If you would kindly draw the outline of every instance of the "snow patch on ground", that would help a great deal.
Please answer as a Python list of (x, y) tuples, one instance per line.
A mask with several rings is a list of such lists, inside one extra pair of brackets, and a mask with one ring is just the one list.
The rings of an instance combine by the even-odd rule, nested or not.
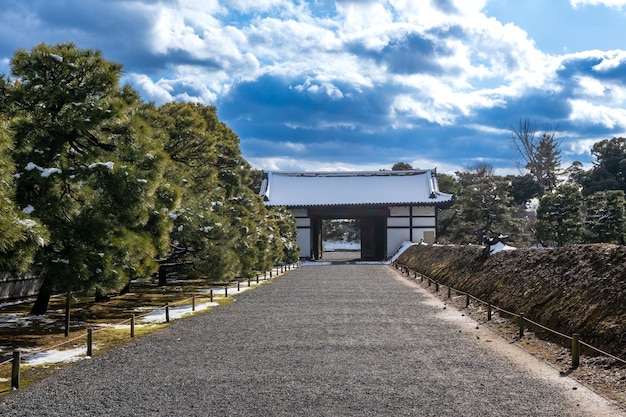
[[(161, 308), (146, 315), (141, 317), (140, 320), (144, 322), (155, 323), (162, 323), (166, 322), (166, 313), (165, 308)], [(169, 308), (169, 316), (170, 320), (179, 319), (186, 315), (193, 313), (191, 305), (182, 305), (180, 306), (174, 306)], [(195, 308), (195, 312), (201, 311), (220, 304), (213, 302), (207, 302), (203, 303), (196, 304)]]
[(510, 246), (507, 245), (502, 242), (498, 242), (490, 247), (490, 254), (492, 255), (499, 252), (503, 251), (516, 250), (517, 248)]
[(410, 247), (414, 245), (424, 244), (422, 243), (416, 243), (408, 241), (404, 241), (398, 250), (393, 256), (387, 263), (392, 263), (396, 261), (400, 255)]
[(360, 251), (361, 247), (360, 242), (335, 241), (334, 241), (323, 241), (323, 247), (324, 251), (328, 251), (329, 252), (341, 250), (354, 251)]
[[(31, 354), (26, 353), (23, 357), (23, 363), (29, 366), (36, 366), (40, 365), (64, 362), (72, 362), (89, 358), (86, 354), (87, 350), (87, 346), (82, 346), (71, 349), (59, 350), (55, 349)], [(95, 350), (97, 346), (93, 345), (92, 348)]]

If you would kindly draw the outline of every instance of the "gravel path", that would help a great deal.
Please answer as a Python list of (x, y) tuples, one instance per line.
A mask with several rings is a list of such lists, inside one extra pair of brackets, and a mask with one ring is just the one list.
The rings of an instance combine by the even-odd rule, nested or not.
[(190, 318), (174, 322), (163, 330), (141, 338), (129, 345), (68, 367), (40, 383), (0, 399), (0, 416), (421, 416), (579, 416), (586, 415), (563, 388), (547, 382), (487, 347), (466, 326), (440, 317), (441, 312), (423, 290), (409, 287), (391, 267), (379, 265), (331, 265), (327, 266), (304, 266), (269, 284), (236, 296), (236, 302)]

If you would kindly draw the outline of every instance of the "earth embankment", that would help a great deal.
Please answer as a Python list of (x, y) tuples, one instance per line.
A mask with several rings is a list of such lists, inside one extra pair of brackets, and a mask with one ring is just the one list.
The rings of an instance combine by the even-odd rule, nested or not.
[(497, 307), (520, 314), (557, 331), (567, 334), (579, 333), (583, 341), (621, 357), (626, 358), (626, 247), (611, 245), (599, 244), (595, 245), (577, 245), (554, 249), (520, 249), (495, 253), (485, 260), (481, 257), (483, 248), (476, 246), (435, 246), (415, 245), (406, 250), (398, 259), (398, 263), (406, 266), (443, 284), (468, 293)]

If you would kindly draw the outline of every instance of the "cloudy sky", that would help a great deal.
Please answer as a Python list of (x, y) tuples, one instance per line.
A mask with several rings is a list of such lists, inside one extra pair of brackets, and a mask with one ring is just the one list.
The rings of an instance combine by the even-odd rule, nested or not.
[(10, 74), (10, 58), (17, 49), (29, 49), (39, 43), (72, 42), (82, 48), (99, 48), (106, 58), (124, 65), (124, 80), (138, 90), (144, 99), (159, 104), (171, 101), (196, 101), (217, 106), (219, 117), (239, 135), (244, 156), (254, 167), (269, 170), (379, 170), (402, 160), (418, 168), (435, 168), (448, 174), (482, 160), (491, 163), (502, 173), (516, 171), (518, 158), (511, 145), (511, 130), (524, 117), (536, 122), (539, 130), (557, 127), (564, 166), (575, 160), (591, 163), (590, 148), (595, 141), (626, 135), (626, 41), (622, 33), (626, 22), (626, 0), (248, 0), (2, 0), (0, 14), (0, 73)]

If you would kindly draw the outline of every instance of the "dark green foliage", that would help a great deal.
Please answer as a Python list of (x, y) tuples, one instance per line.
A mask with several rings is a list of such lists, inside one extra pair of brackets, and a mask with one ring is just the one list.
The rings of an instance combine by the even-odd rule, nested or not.
[(624, 199), (624, 192), (621, 190), (610, 190), (608, 191), (599, 191), (587, 197), (585, 201), (586, 211), (585, 227), (588, 233), (588, 241), (596, 243), (596, 242), (624, 244), (624, 229), (626, 217), (626, 205)]
[(413, 168), (410, 164), (403, 162), (396, 162), (392, 167), (392, 171), (412, 170), (413, 170)]
[(11, 62), (12, 79), (0, 79), (0, 221), (4, 233), (0, 237), (0, 267), (23, 270), (29, 267), (44, 279), (42, 294), (33, 311), (43, 314), (51, 291), (94, 290), (101, 296), (121, 288), (134, 278), (149, 277), (158, 270), (205, 276), (219, 280), (248, 276), (277, 262), (297, 261), (295, 221), (287, 212), (273, 211), (271, 216), (253, 187), (258, 179), (240, 153), (238, 136), (218, 120), (215, 107), (195, 104), (168, 104), (160, 108), (142, 102), (137, 93), (129, 87), (118, 84), (122, 66), (105, 60), (98, 51), (78, 49), (74, 44), (40, 45), (29, 51), (18, 51)]
[(561, 246), (568, 244), (580, 242), (583, 228), (582, 205), (582, 195), (577, 186), (570, 184), (565, 184), (558, 187), (555, 192), (546, 194), (541, 198), (537, 213), (537, 222), (536, 227), (538, 239), (545, 244), (554, 244)]
[(353, 242), (356, 241), (360, 241), (360, 222), (356, 219), (324, 219), (323, 224), (324, 240), (345, 241)]
[(8, 153), (12, 143), (9, 132), (4, 127), (8, 123), (4, 118), (0, 118), (0, 231), (0, 271), (23, 272), (29, 267), (36, 253), (48, 240), (48, 232), (41, 224), (18, 209), (15, 203), (15, 184), (13, 176), (15, 166)]
[(584, 195), (589, 195), (598, 191), (609, 190), (619, 190), (626, 191), (626, 138), (619, 137), (601, 141), (594, 144), (591, 153), (597, 158), (593, 168), (588, 172), (581, 179)]
[(15, 132), (15, 146), (12, 153), (17, 167), (17, 203), (21, 208), (33, 207), (32, 215), (50, 230), (50, 243), (36, 253), (37, 273), (45, 280), (45, 285), (65, 292), (85, 289), (118, 290), (134, 277), (155, 272), (156, 240), (146, 228), (157, 206), (155, 197), (164, 171), (165, 154), (153, 138), (149, 126), (135, 114), (140, 98), (129, 88), (119, 88), (118, 82), (121, 66), (104, 60), (98, 51), (77, 49), (72, 43), (49, 46), (41, 44), (30, 51), (17, 51), (11, 63), (12, 73), (15, 78), (11, 88), (14, 111), (12, 126)]
[(509, 193), (513, 200), (513, 204), (521, 206), (525, 206), (530, 200), (539, 196), (543, 190), (532, 175), (528, 174), (522, 176), (507, 176), (506, 178), (510, 181), (509, 186)]
[(445, 227), (441, 237), (456, 243), (463, 243), (482, 244), (488, 236), (492, 238), (501, 235), (509, 235), (512, 243), (524, 242), (520, 220), (514, 217), (515, 210), (509, 191), (509, 183), (506, 178), (493, 175), (493, 168), (488, 164), (481, 163), (462, 171), (458, 172), (460, 190), (457, 194), (454, 204), (448, 212), (440, 215), (440, 224)]

